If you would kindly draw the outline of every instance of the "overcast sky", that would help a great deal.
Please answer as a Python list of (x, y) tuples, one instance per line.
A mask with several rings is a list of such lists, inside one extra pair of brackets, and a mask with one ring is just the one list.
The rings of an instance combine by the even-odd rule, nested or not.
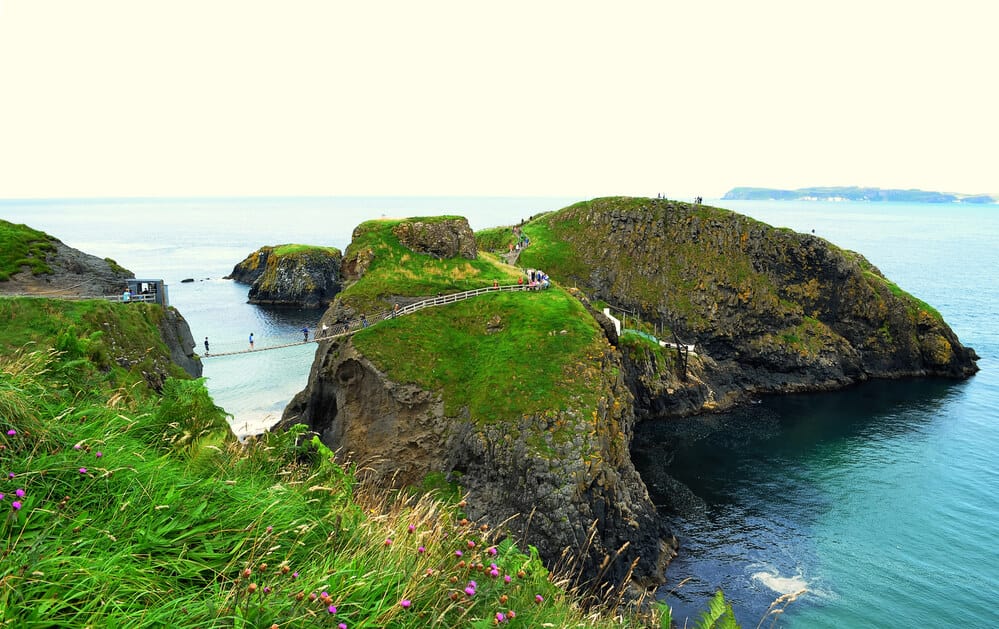
[(0, 0), (0, 198), (43, 197), (244, 195), (551, 195), (589, 197), (620, 194), (718, 197), (733, 186), (869, 185), (973, 193), (999, 193), (999, 41), (999, 4), (991, 0), (891, 1), (558, 1), (196, 0)]

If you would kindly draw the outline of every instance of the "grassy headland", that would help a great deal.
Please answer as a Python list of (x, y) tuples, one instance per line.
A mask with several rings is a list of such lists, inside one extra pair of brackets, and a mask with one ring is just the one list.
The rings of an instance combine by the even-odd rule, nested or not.
[[(519, 264), (544, 269), (563, 284), (574, 284), (601, 298), (611, 298), (649, 320), (668, 325), (679, 324), (688, 337), (757, 337), (759, 321), (767, 321), (778, 339), (787, 340), (793, 353), (813, 353), (823, 344), (828, 347), (835, 343), (836, 333), (829, 327), (845, 316), (834, 311), (845, 297), (864, 305), (874, 300), (880, 309), (887, 311), (886, 298), (895, 295), (905, 307), (911, 319), (943, 323), (938, 312), (889, 281), (860, 254), (846, 251), (815, 237), (775, 228), (728, 210), (659, 199), (612, 197), (582, 202), (530, 221), (522, 227), (532, 244), (520, 254)], [(851, 265), (865, 271), (857, 282), (843, 280)], [(816, 342), (801, 344), (803, 331)], [(868, 314), (850, 313), (859, 319)]]
[(507, 417), (521, 417), (571, 405), (577, 408), (590, 408), (596, 404), (596, 392), (588, 382), (598, 368), (605, 342), (597, 325), (576, 299), (560, 289), (553, 288), (544, 292), (498, 293), (388, 321), (357, 334), (354, 339), (355, 346), (396, 382), (413, 382), (428, 390), (440, 391), (445, 402), (445, 413), (456, 415), (460, 407), (466, 407), (474, 420), (488, 423)]

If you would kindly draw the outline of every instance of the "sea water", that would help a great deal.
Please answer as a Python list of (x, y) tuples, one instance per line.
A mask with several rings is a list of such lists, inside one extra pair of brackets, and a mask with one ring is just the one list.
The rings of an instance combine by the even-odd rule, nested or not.
[[(841, 392), (768, 398), (734, 412), (682, 422), (642, 424), (636, 442), (671, 444), (663, 451), (650, 447), (635, 454), (640, 466), (661, 465), (664, 455), (676, 451), (666, 471), (689, 487), (698, 499), (687, 513), (666, 517), (680, 538), (680, 551), (658, 596), (673, 606), (676, 618), (696, 617), (706, 598), (722, 587), (743, 626), (824, 627), (999, 627), (999, 360), (999, 322), (995, 319), (999, 300), (999, 208), (993, 206), (874, 203), (716, 202), (770, 224), (816, 234), (844, 248), (860, 252), (902, 288), (937, 308), (962, 341), (979, 352), (981, 372), (967, 381), (928, 379), (866, 383)], [(804, 592), (778, 616), (767, 616), (769, 605), (783, 595)]]
[[(925, 380), (867, 383), (843, 392), (770, 398), (734, 412), (685, 422), (641, 424), (637, 465), (666, 465), (666, 471), (690, 487), (697, 505), (682, 516), (664, 514), (682, 545), (659, 596), (674, 607), (676, 619), (696, 616), (716, 588), (723, 588), (744, 627), (755, 627), (777, 596), (805, 590), (774, 623), (786, 627), (838, 627), (997, 626), (999, 598), (999, 477), (995, 454), (999, 449), (999, 323), (994, 319), (999, 303), (999, 209), (994, 206), (859, 203), (711, 201), (768, 223), (822, 236), (840, 247), (860, 252), (902, 288), (937, 308), (963, 341), (982, 356), (980, 373), (967, 381)], [(374, 217), (464, 214), (475, 229), (510, 224), (542, 211), (558, 209), (579, 198), (353, 198), (189, 199), (0, 201), (0, 218), (32, 225), (87, 253), (112, 258), (141, 277), (166, 279), (172, 304), (187, 318), (199, 346), (208, 335), (213, 352), (244, 349), (252, 331), (258, 348), (299, 339), (303, 325), (313, 329), (321, 311), (247, 305), (245, 286), (220, 278), (260, 246), (296, 242), (345, 248), (356, 224)], [(214, 399), (231, 414), (237, 434), (276, 420), (292, 395), (304, 387), (315, 348), (308, 345), (205, 361), (205, 375)], [(660, 453), (650, 445), (658, 440), (671, 445)]]

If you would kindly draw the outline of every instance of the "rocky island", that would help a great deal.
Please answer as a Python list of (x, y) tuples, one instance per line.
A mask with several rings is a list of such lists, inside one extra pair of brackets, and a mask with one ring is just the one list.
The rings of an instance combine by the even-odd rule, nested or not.
[(340, 275), (341, 253), (337, 248), (287, 244), (275, 246), (265, 246), (250, 254), (233, 268), (232, 273), (224, 278), (250, 285), (247, 302), (254, 304), (288, 306), (307, 308), (327, 307), (340, 288)]
[[(532, 243), (520, 255), (519, 268), (505, 264), (497, 253), (467, 250), (470, 232), (464, 218), (442, 217), (368, 222), (357, 227), (343, 260), (344, 286), (322, 318), (330, 326), (432, 295), (517, 282), (524, 268), (544, 269), (563, 289), (493, 294), (385, 322), (319, 345), (306, 388), (287, 406), (281, 425), (304, 423), (327, 444), (386, 484), (417, 485), (431, 475), (443, 475), (469, 492), (469, 515), (488, 524), (504, 522), (553, 565), (569, 547), (588, 578), (609, 582), (629, 578), (642, 587), (659, 582), (676, 543), (660, 521), (629, 456), (634, 423), (728, 408), (760, 394), (833, 389), (866, 379), (919, 376), (968, 377), (977, 371), (975, 351), (965, 348), (934, 309), (900, 290), (863, 257), (816, 237), (775, 228), (725, 210), (658, 199), (608, 197), (536, 217), (518, 228)], [(519, 237), (509, 227), (483, 234), (481, 240), (502, 253)], [(622, 332), (601, 312), (606, 307), (631, 313)]]

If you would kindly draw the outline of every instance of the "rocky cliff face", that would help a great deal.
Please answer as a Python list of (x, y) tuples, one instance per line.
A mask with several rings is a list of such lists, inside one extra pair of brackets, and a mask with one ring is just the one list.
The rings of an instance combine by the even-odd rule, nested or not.
[(126, 286), (125, 279), (134, 278), (134, 273), (117, 265), (113, 260), (100, 258), (69, 247), (53, 237), (50, 241), (52, 246), (45, 256), (47, 264), (53, 272), (35, 275), (28, 270), (13, 275), (9, 281), (0, 282), (0, 294), (30, 294), (39, 296), (68, 297), (72, 296), (89, 297), (120, 294)]
[[(861, 255), (842, 250), (817, 237), (779, 229), (724, 210), (655, 199), (597, 199), (548, 215), (525, 228), (533, 239), (563, 242), (563, 253), (556, 257), (540, 246), (522, 253), (521, 263), (544, 268), (561, 282), (575, 282), (591, 295), (637, 313), (643, 320), (670, 327), (704, 359), (690, 371), (708, 387), (709, 394), (696, 393), (710, 408), (727, 405), (754, 393), (830, 389), (873, 377), (931, 376), (965, 377), (977, 372), (975, 351), (964, 347), (935, 310), (899, 290)], [(646, 376), (648, 400), (677, 387), (646, 361), (631, 364), (632, 374)], [(682, 414), (690, 408), (685, 404), (668, 404)]]
[(161, 335), (170, 352), (171, 360), (182, 368), (186, 373), (195, 378), (201, 377), (203, 372), (203, 365), (195, 352), (196, 344), (189, 326), (187, 322), (178, 310), (172, 307), (164, 309), (164, 315), (159, 324)]
[(233, 272), (225, 278), (251, 284), (248, 296), (249, 303), (312, 308), (327, 306), (341, 289), (340, 275), (341, 255), (337, 249), (317, 247), (291, 247), (286, 245), (277, 247), (262, 247), (234, 267)]
[[(645, 487), (630, 461), (629, 448), (634, 420), (630, 394), (620, 375), (616, 352), (607, 344), (601, 379), (591, 384), (602, 392), (597, 409), (552, 410), (539, 415), (512, 417), (498, 424), (483, 425), (462, 414), (447, 416), (441, 396), (413, 385), (393, 383), (347, 340), (321, 344), (311, 371), (308, 386), (287, 406), (281, 426), (305, 422), (329, 447), (346, 454), (385, 483), (417, 485), (430, 472), (443, 472), (455, 478), (469, 493), (467, 512), (476, 520), (496, 524), (509, 520), (509, 526), (552, 563), (568, 548), (578, 555), (585, 574), (615, 583), (625, 577), (633, 561), (637, 561), (634, 577), (643, 584), (660, 583), (666, 563), (672, 556), (673, 540), (660, 522)], [(615, 558), (602, 573), (599, 565), (606, 555)]]
[(400, 243), (417, 253), (429, 255), (439, 259), (461, 257), (468, 259), (476, 259), (477, 251), (474, 234), (465, 218), (456, 217), (429, 219), (414, 219), (399, 224), (392, 230)]

